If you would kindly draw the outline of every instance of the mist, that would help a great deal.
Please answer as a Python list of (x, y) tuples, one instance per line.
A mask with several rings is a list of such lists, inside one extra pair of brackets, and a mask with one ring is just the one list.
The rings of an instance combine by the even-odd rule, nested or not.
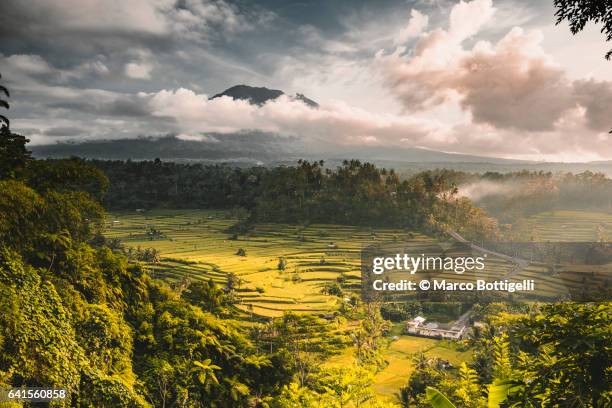
[(461, 197), (465, 197), (475, 202), (478, 202), (486, 197), (497, 195), (512, 196), (517, 195), (521, 190), (521, 185), (523, 183), (508, 181), (502, 182), (498, 182), (487, 180), (480, 180), (480, 181), (463, 184), (458, 186), (458, 195)]

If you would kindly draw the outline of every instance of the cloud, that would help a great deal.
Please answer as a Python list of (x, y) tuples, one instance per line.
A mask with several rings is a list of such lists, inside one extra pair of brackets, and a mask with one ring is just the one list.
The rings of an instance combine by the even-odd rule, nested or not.
[(0, 54), (0, 67), (7, 78), (17, 82), (23, 82), (42, 81), (48, 83), (64, 83), (71, 80), (78, 79), (98, 77), (109, 74), (109, 69), (102, 61), (103, 57), (99, 56), (95, 59), (87, 60), (71, 68), (60, 69), (53, 66), (40, 55), (30, 54), (15, 54), (6, 57)]
[(476, 47), (461, 60), (459, 74), (448, 86), (462, 94), (461, 106), (471, 112), (475, 121), (491, 124), (502, 128), (530, 130), (551, 130), (562, 116), (578, 102), (572, 95), (572, 85), (560, 67), (551, 62), (540, 46), (542, 35), (538, 32), (525, 32), (519, 28), (514, 28), (492, 48), (487, 44), (481, 44)]
[[(189, 78), (190, 82), (218, 83), (222, 76), (228, 77), (237, 73), (221, 66), (221, 62), (229, 62), (238, 68), (245, 65), (240, 59), (227, 56), (242, 45), (233, 43), (239, 35), (266, 27), (275, 17), (274, 13), (251, 3), (236, 3), (231, 0), (110, 0), (104, 1), (82, 0), (3, 0), (0, 15), (0, 36), (3, 40), (2, 49), (4, 54), (38, 55), (53, 66), (71, 74), (60, 78), (81, 87), (90, 76), (106, 76), (109, 82), (95, 84), (108, 89), (125, 89), (125, 78), (144, 79), (160, 82), (165, 86), (176, 86), (179, 81)], [(191, 64), (176, 58), (177, 51), (190, 56)], [(145, 60), (139, 54), (151, 56)], [(207, 78), (203, 78), (202, 72), (207, 72)]]
[(66, 0), (58, 1), (36, 0), (8, 0), (3, 8), (3, 16), (0, 20), (3, 24), (2, 31), (16, 30), (24, 39), (43, 34), (53, 33), (60, 36), (79, 34), (95, 39), (97, 44), (106, 43), (124, 36), (132, 36), (136, 38), (172, 36), (202, 40), (213, 34), (213, 30), (220, 30), (224, 32), (237, 32), (252, 29), (251, 20), (235, 6), (222, 0), (185, 0), (180, 2), (165, 0), (108, 0), (103, 2), (88, 0)]
[[(185, 140), (208, 141), (212, 132), (221, 134), (257, 129), (270, 133), (299, 136), (301, 142), (341, 149), (349, 145), (419, 146), (444, 151), (519, 158), (576, 160), (612, 157), (612, 140), (607, 132), (612, 126), (612, 82), (600, 75), (598, 80), (571, 75), (550, 56), (550, 38), (543, 39), (541, 31), (511, 27), (516, 24), (539, 29), (550, 6), (495, 2), (484, 0), (427, 3), (391, 8), (382, 5), (344, 8), (336, 5), (319, 12), (325, 19), (300, 11), (296, 4), (274, 10), (285, 17), (263, 9), (264, 4), (231, 1), (193, 0), (76, 1), (6, 0), (0, 17), (0, 33), (4, 41), (0, 69), (12, 92), (10, 113), (16, 130), (21, 129), (38, 144), (57, 140), (132, 137), (173, 133)], [(227, 98), (208, 100), (206, 92), (215, 93), (239, 83), (278, 88), (290, 93), (302, 92), (322, 105), (316, 110), (284, 97), (259, 107)], [(541, 21), (533, 23), (533, 14)]]
[(158, 92), (141, 94), (140, 98), (147, 101), (147, 109), (153, 117), (164, 121), (173, 133), (180, 134), (182, 139), (206, 141), (209, 134), (214, 133), (219, 135), (255, 129), (274, 134), (299, 137), (303, 144), (320, 147), (326, 146), (330, 149), (340, 149), (344, 146), (373, 146), (422, 147), (458, 153), (472, 153), (534, 160), (549, 160), (578, 161), (582, 159), (594, 160), (612, 155), (612, 137), (605, 132), (590, 138), (582, 137), (588, 131), (588, 119), (584, 107), (574, 107), (563, 118), (557, 129), (523, 132), (495, 127), (487, 123), (468, 122), (455, 125), (449, 125), (433, 120), (411, 115), (376, 113), (340, 102), (322, 103), (318, 109), (314, 109), (299, 101), (284, 96), (268, 102), (261, 106), (253, 105), (243, 100), (235, 100), (225, 96), (209, 100), (205, 94), (199, 94), (189, 89), (181, 88), (174, 90), (162, 90)]
[(97, 76), (102, 76), (107, 75), (111, 72), (105, 63), (101, 59), (105, 58), (102, 56), (98, 56), (98, 59), (91, 60), (85, 61), (77, 66), (73, 71), (72, 75), (77, 78), (82, 78), (86, 76), (91, 74)]
[(493, 5), (492, 0), (474, 0), (470, 2), (461, 1), (452, 7), (449, 20), (450, 27), (448, 32), (451, 39), (455, 41), (460, 42), (476, 34), (493, 16), (495, 12)]
[(182, 133), (180, 133), (176, 135), (176, 139), (187, 141), (194, 141), (212, 143), (217, 143), (220, 141), (212, 136), (199, 134), (200, 135), (194, 135)]
[(585, 107), (585, 113), (588, 125), (592, 129), (601, 131), (612, 128), (612, 81), (599, 81), (591, 79), (589, 80), (578, 80), (573, 83), (573, 91), (579, 105)]
[(43, 132), (45, 136), (58, 137), (72, 137), (80, 135), (86, 133), (86, 130), (76, 127), (66, 126), (68, 127), (54, 127), (47, 129)]
[(129, 77), (135, 79), (151, 79), (151, 72), (153, 68), (151, 64), (143, 62), (140, 63), (136, 62), (132, 62), (125, 65), (125, 74)]
[(191, 136), (206, 133), (231, 133), (246, 129), (254, 129), (286, 135), (301, 136), (304, 141), (311, 141), (319, 140), (338, 145), (367, 143), (374, 144), (390, 143), (401, 144), (400, 138), (409, 138), (413, 141), (423, 142), (434, 128), (426, 122), (402, 116), (376, 114), (338, 102), (331, 104), (321, 105), (318, 109), (314, 109), (300, 101), (284, 96), (268, 102), (260, 107), (243, 100), (235, 100), (226, 96), (209, 100), (206, 95), (196, 93), (188, 89), (181, 88), (176, 90), (165, 90), (141, 96), (149, 98), (148, 105), (153, 116), (174, 121), (177, 132)]
[(416, 10), (412, 9), (411, 12), (411, 17), (407, 25), (398, 32), (394, 39), (394, 45), (400, 45), (406, 43), (410, 39), (419, 36), (428, 25), (429, 18), (425, 15)]
[(142, 117), (150, 117), (150, 112), (144, 100), (136, 95), (119, 93), (89, 89), (80, 90), (76, 92), (68, 88), (53, 87), (38, 93), (45, 95), (47, 100), (45, 106), (50, 109), (55, 110), (59, 109), (67, 111), (81, 112), (98, 116), (125, 117), (135, 118)]
[(45, 60), (38, 55), (33, 55), (13, 55), (6, 57), (4, 62), (16, 70), (24, 74), (34, 75), (47, 74), (51, 73), (53, 70)]
[(600, 131), (607, 127), (605, 115), (611, 113), (612, 82), (602, 81), (596, 83), (570, 80), (565, 72), (542, 47), (543, 36), (539, 30), (526, 31), (518, 27), (512, 29), (496, 43), (480, 40), (471, 48), (465, 47), (464, 42), (488, 24), (494, 14), (494, 9), (490, 0), (475, 0), (471, 2), (461, 2), (452, 8), (449, 18), (449, 28), (445, 30), (441, 28), (422, 34), (411, 51), (399, 46), (390, 55), (380, 51), (377, 57), (387, 88), (398, 97), (407, 112), (422, 111), (441, 105), (455, 103), (470, 114), (474, 123), (487, 124), (499, 129), (509, 129), (532, 132), (556, 130), (565, 116), (578, 106), (583, 107), (589, 125), (592, 129)]

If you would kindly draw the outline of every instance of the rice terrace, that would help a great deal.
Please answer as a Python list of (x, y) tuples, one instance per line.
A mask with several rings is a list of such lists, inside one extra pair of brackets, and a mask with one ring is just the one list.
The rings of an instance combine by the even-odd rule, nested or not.
[[(224, 284), (229, 273), (234, 273), (240, 280), (240, 292), (241, 302), (238, 306), (242, 311), (265, 317), (276, 317), (287, 311), (326, 313), (336, 309), (340, 301), (337, 297), (321, 294), (325, 284), (336, 282), (340, 279), (346, 282), (346, 286), (358, 292), (360, 285), (360, 249), (376, 240), (391, 240), (410, 236), (426, 242), (432, 239), (422, 235), (398, 230), (365, 228), (335, 225), (311, 225), (307, 227), (283, 224), (258, 224), (245, 235), (233, 234), (226, 231), (239, 220), (228, 217), (230, 212), (199, 210), (154, 210), (142, 213), (114, 213), (109, 216), (107, 234), (109, 238), (119, 238), (126, 246), (158, 249), (160, 253), (160, 262), (151, 265), (155, 274), (176, 282), (185, 278), (197, 280), (211, 279), (220, 284)], [(152, 227), (161, 233), (153, 238), (149, 233)], [(278, 266), (282, 258), (286, 264), (280, 271)], [(245, 250), (243, 255), (237, 254), (240, 249)]]
[[(223, 287), (229, 274), (235, 274), (239, 281), (238, 293), (240, 300), (235, 306), (239, 309), (246, 324), (254, 319), (262, 321), (280, 316), (287, 311), (316, 314), (321, 316), (332, 315), (347, 298), (322, 293), (325, 285), (339, 281), (353, 293), (358, 293), (360, 286), (360, 249), (376, 240), (395, 240), (410, 237), (411, 241), (429, 243), (435, 240), (424, 235), (403, 230), (356, 227), (324, 224), (305, 226), (281, 224), (258, 224), (246, 235), (233, 236), (227, 230), (238, 221), (227, 211), (203, 210), (154, 210), (142, 212), (115, 212), (108, 215), (106, 235), (110, 238), (118, 238), (128, 247), (154, 248), (160, 252), (159, 262), (149, 263), (151, 274), (177, 284), (184, 280), (213, 280)], [(402, 324), (397, 324), (389, 332), (389, 338), (398, 338), (390, 346), (386, 355), (390, 364), (374, 377), (374, 389), (382, 396), (392, 400), (411, 372), (412, 358), (415, 353), (424, 352), (429, 356), (443, 358), (457, 365), (471, 355), (469, 351), (459, 351), (451, 342), (402, 335)], [(352, 363), (355, 357), (353, 347), (347, 347), (340, 355), (331, 357), (328, 366), (333, 367)], [(280, 258), (287, 261), (283, 271), (278, 268)], [(356, 323), (344, 322), (338, 326), (339, 330)], [(149, 232), (153, 229), (159, 232), (154, 236)], [(237, 254), (240, 249), (244, 250), (244, 255)]]
[[(334, 319), (340, 306), (360, 291), (360, 252), (363, 247), (378, 241), (408, 240), (416, 246), (434, 243), (439, 240), (413, 231), (328, 224), (298, 225), (266, 223), (257, 224), (244, 234), (231, 233), (231, 227), (239, 221), (232, 210), (174, 210), (162, 209), (114, 212), (107, 214), (106, 237), (118, 239), (127, 247), (135, 250), (149, 248), (157, 250), (157, 259), (148, 263), (150, 273), (177, 286), (185, 286), (191, 281), (205, 281), (210, 279), (220, 286), (225, 286), (229, 275), (236, 278), (238, 301), (234, 304), (244, 324), (251, 325), (281, 316), (288, 311), (313, 314), (330, 319), (340, 333), (356, 322)], [(404, 335), (403, 323), (395, 323), (387, 333), (386, 366), (373, 378), (373, 390), (383, 398), (392, 401), (413, 369), (415, 356), (420, 353), (459, 366), (462, 361), (470, 361), (473, 352), (452, 341)], [(542, 234), (542, 240), (594, 240), (598, 231), (612, 232), (612, 215), (575, 211), (553, 211), (535, 215), (521, 222), (519, 229), (524, 239), (535, 233)], [(516, 266), (511, 262), (491, 256), (479, 277), (495, 278), (507, 276)], [(521, 270), (515, 280), (538, 278), (546, 285), (546, 269), (534, 263)], [(353, 363), (355, 348), (347, 345), (343, 352), (330, 357), (327, 366), (334, 367)], [(342, 283), (343, 293), (340, 297), (325, 291), (331, 284)], [(474, 277), (468, 273), (454, 277), (456, 281), (468, 281)], [(438, 320), (450, 319), (448, 315), (437, 315)]]

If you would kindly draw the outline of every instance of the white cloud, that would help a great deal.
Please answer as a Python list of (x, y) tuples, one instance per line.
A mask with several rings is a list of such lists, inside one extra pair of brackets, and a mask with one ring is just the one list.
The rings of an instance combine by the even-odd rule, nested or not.
[(470, 2), (461, 1), (452, 7), (449, 20), (450, 24), (449, 33), (450, 37), (456, 41), (460, 42), (478, 33), (483, 26), (491, 20), (495, 11), (491, 0), (474, 0)]
[(132, 62), (125, 65), (125, 75), (131, 78), (136, 79), (150, 79), (153, 67), (150, 63), (142, 62)]
[(324, 140), (337, 144), (358, 144), (364, 142), (373, 142), (398, 144), (401, 138), (409, 138), (414, 141), (425, 142), (426, 136), (436, 129), (427, 122), (403, 116), (376, 114), (339, 102), (323, 105), (316, 110), (303, 103), (284, 96), (258, 107), (245, 101), (222, 97), (209, 100), (206, 95), (196, 93), (190, 90), (182, 88), (177, 90), (163, 90), (156, 93), (141, 95), (149, 98), (149, 106), (153, 116), (171, 118), (176, 121), (178, 131), (186, 135), (200, 134), (210, 132), (226, 133), (249, 129), (256, 129), (288, 135), (300, 136), (306, 140)]
[(199, 134), (195, 135), (191, 134), (180, 133), (176, 135), (176, 139), (187, 141), (207, 142), (210, 143), (218, 143), (218, 140), (211, 136)]
[(37, 75), (51, 73), (53, 70), (45, 60), (38, 55), (33, 55), (12, 55), (4, 59), (4, 62), (19, 72), (24, 74)]
[(257, 129), (278, 134), (298, 136), (306, 143), (328, 143), (333, 146), (356, 145), (417, 146), (452, 152), (469, 153), (537, 160), (552, 160), (579, 161), (585, 159), (599, 159), (612, 155), (612, 138), (605, 132), (601, 132), (595, 137), (585, 140), (581, 135), (588, 131), (588, 122), (584, 108), (573, 108), (556, 125), (556, 129), (519, 132), (495, 127), (489, 124), (468, 122), (451, 126), (435, 121), (408, 115), (378, 114), (340, 102), (322, 104), (317, 110), (287, 97), (281, 97), (260, 107), (244, 101), (223, 97), (209, 100), (206, 95), (182, 88), (175, 90), (163, 90), (155, 93), (141, 94), (153, 116), (173, 121), (176, 132), (185, 140), (206, 140), (206, 133), (232, 133), (247, 129)]
[(407, 25), (398, 32), (394, 39), (394, 45), (400, 45), (406, 43), (410, 39), (419, 36), (428, 25), (429, 18), (425, 15), (416, 10), (412, 9), (411, 12), (411, 17)]
[[(494, 10), (490, 0), (475, 0), (469, 3), (462, 2), (454, 6), (450, 13), (448, 30), (438, 29), (422, 34), (412, 50), (399, 47), (389, 54), (379, 53), (377, 59), (388, 89), (396, 95), (408, 112), (425, 112), (438, 106), (455, 104), (468, 113), (471, 120), (465, 123), (488, 125), (487, 134), (504, 129), (516, 131), (506, 142), (525, 136), (541, 149), (547, 147), (535, 141), (535, 137), (555, 138), (555, 134), (541, 134), (548, 131), (567, 135), (562, 127), (568, 127), (566, 118), (578, 107), (585, 109), (581, 121), (592, 129), (583, 128), (581, 133), (597, 139), (597, 135), (611, 126), (609, 117), (612, 113), (612, 82), (606, 81), (591, 83), (570, 80), (565, 72), (542, 47), (543, 36), (539, 30), (526, 31), (518, 27), (512, 29), (496, 43), (479, 40), (470, 50), (464, 46), (464, 40), (474, 35), (491, 20)], [(558, 147), (570, 149), (568, 139), (565, 144), (561, 139)]]

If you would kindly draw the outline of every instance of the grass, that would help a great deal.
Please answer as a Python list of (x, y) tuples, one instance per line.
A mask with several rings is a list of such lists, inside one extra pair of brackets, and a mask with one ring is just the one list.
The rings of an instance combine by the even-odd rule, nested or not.
[(463, 361), (468, 361), (471, 357), (472, 351), (458, 351), (455, 343), (445, 340), (441, 340), (409, 336), (400, 336), (398, 340), (391, 342), (385, 355), (388, 365), (380, 372), (375, 376), (373, 388), (377, 394), (386, 397), (390, 400), (394, 399), (396, 394), (401, 387), (406, 385), (407, 380), (414, 369), (414, 365), (412, 361), (412, 356), (416, 353), (422, 352), (429, 357), (437, 357), (448, 361), (457, 367)]
[[(577, 211), (550, 211), (540, 213), (530, 217), (519, 223), (517, 229), (518, 235), (528, 242), (532, 240), (536, 242), (585, 242), (612, 241), (612, 214), (599, 212)], [(598, 292), (610, 284), (611, 272), (611, 265), (581, 265), (578, 260), (576, 264), (555, 264), (555, 272), (551, 273), (548, 266), (538, 262), (534, 262), (515, 276), (513, 280), (535, 279), (537, 293), (540, 297), (554, 299), (569, 295), (580, 297), (585, 294)]]
[[(162, 262), (150, 266), (152, 275), (171, 281), (212, 279), (223, 286), (231, 272), (242, 280), (238, 292), (241, 301), (237, 306), (245, 316), (254, 315), (261, 318), (277, 317), (286, 311), (322, 314), (337, 310), (341, 298), (322, 294), (321, 288), (343, 276), (345, 288), (360, 289), (360, 250), (377, 241), (410, 240), (412, 250), (432, 244), (435, 240), (424, 235), (397, 229), (376, 229), (336, 225), (317, 225), (301, 226), (281, 224), (258, 224), (247, 234), (234, 237), (226, 230), (238, 221), (227, 217), (225, 211), (197, 210), (155, 210), (144, 213), (122, 212), (109, 214), (106, 236), (121, 239), (126, 246), (157, 249), (161, 252)], [(456, 344), (449, 341), (401, 335), (401, 325), (395, 325), (388, 337), (396, 335), (400, 338), (390, 343), (385, 355), (388, 365), (375, 376), (373, 388), (376, 393), (392, 401), (401, 386), (405, 385), (414, 368), (411, 358), (413, 354), (420, 352), (447, 360), (456, 365), (471, 358), (471, 351), (457, 351)], [(593, 241), (599, 229), (612, 236), (612, 214), (559, 211), (539, 214), (524, 221), (520, 226), (523, 235), (535, 235), (539, 240), (564, 241)], [(503, 277), (515, 267), (512, 263), (490, 256), (486, 262), (486, 269), (475, 274), (468, 272), (462, 275), (450, 274), (453, 280), (473, 281), (477, 278), (490, 280)], [(532, 264), (516, 276), (514, 280), (538, 278), (552, 294), (557, 289), (555, 279), (547, 279), (542, 265)], [(325, 364), (329, 366), (346, 366), (354, 363), (354, 347), (348, 347), (342, 353), (332, 357)], [(163, 234), (152, 240), (146, 233), (152, 226)], [(284, 272), (277, 269), (281, 256), (287, 261)], [(236, 255), (240, 248), (245, 250), (246, 256)], [(329, 247), (332, 242), (338, 247)]]
[[(461, 362), (471, 360), (472, 351), (458, 351), (454, 343), (444, 340), (401, 335), (398, 340), (392, 341), (384, 355), (388, 365), (374, 376), (373, 391), (379, 396), (391, 402), (396, 400), (396, 395), (401, 387), (406, 385), (409, 377), (414, 370), (414, 364), (411, 357), (415, 354), (421, 352), (430, 357), (437, 357), (448, 361), (457, 367)], [(327, 361), (326, 366), (331, 367), (343, 367), (354, 364), (354, 348), (349, 347), (340, 354), (332, 357)]]
[[(398, 340), (390, 341), (389, 346), (385, 352), (384, 357), (388, 364), (374, 376), (373, 389), (377, 395), (390, 402), (396, 402), (396, 395), (401, 387), (406, 385), (409, 377), (414, 370), (413, 355), (421, 352), (430, 357), (437, 357), (448, 361), (457, 366), (464, 361), (469, 361), (472, 356), (472, 351), (458, 351), (456, 342), (429, 338), (401, 335), (403, 324), (395, 324), (388, 333), (389, 340), (394, 336), (398, 336)], [(348, 347), (341, 353), (330, 358), (325, 364), (329, 367), (344, 367), (355, 363), (355, 347)]]
[[(248, 234), (238, 236), (236, 240), (227, 230), (238, 220), (227, 218), (224, 211), (194, 210), (157, 210), (144, 213), (128, 212), (112, 213), (108, 219), (106, 236), (121, 239), (126, 246), (159, 249), (163, 261), (150, 267), (152, 274), (170, 281), (211, 279), (221, 284), (225, 283), (228, 274), (235, 273), (240, 279), (239, 295), (242, 301), (238, 306), (243, 312), (264, 317), (276, 317), (289, 310), (293, 311), (324, 314), (337, 309), (341, 298), (322, 294), (321, 290), (326, 284), (334, 282), (342, 275), (345, 279), (344, 286), (359, 289), (360, 280), (360, 250), (378, 240), (404, 239), (408, 237), (408, 231), (388, 229), (375, 229), (335, 225), (319, 225), (301, 226), (281, 224), (258, 224)], [(146, 233), (151, 227), (161, 232), (162, 236), (151, 239)], [(434, 242), (431, 238), (415, 233), (415, 242)], [(287, 264), (284, 271), (277, 270), (280, 257), (286, 258)], [(246, 256), (236, 255), (240, 247), (246, 252)], [(332, 242), (337, 247), (330, 247)]]
[(532, 240), (542, 242), (550, 241), (555, 242), (588, 242), (597, 241), (602, 232), (608, 241), (612, 240), (612, 214), (598, 212), (576, 211), (550, 211), (537, 214), (526, 219), (517, 225), (517, 232), (527, 241)]

